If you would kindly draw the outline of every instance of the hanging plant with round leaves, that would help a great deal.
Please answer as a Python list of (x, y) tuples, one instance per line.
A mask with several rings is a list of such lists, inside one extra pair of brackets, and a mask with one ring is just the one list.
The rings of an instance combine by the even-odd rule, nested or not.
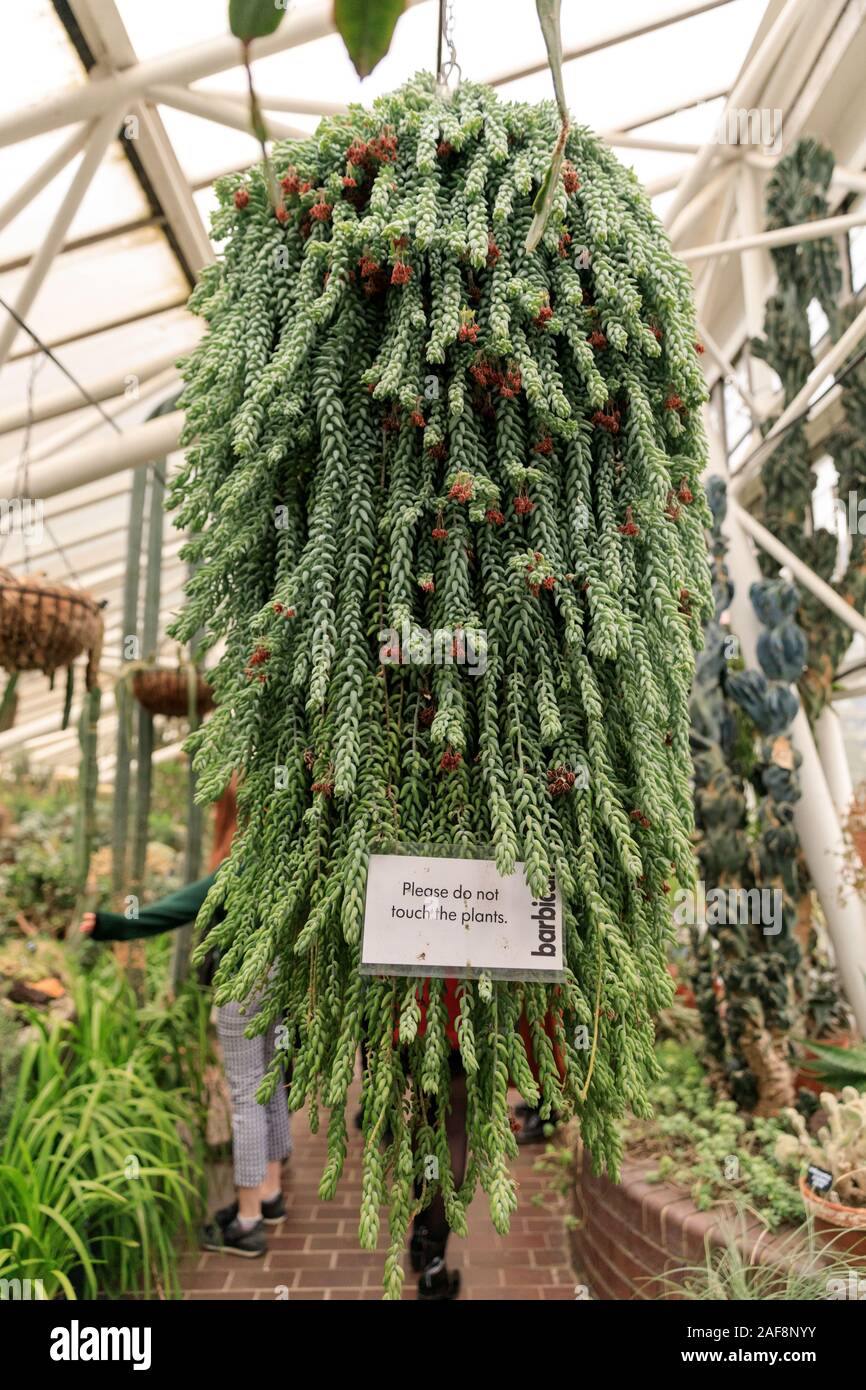
[[(488, 88), (467, 84), (444, 100), (424, 75), (365, 110), (326, 120), (308, 141), (274, 147), (284, 203), (275, 211), (260, 168), (218, 182), (223, 259), (205, 271), (191, 302), (210, 330), (185, 366), (186, 460), (172, 487), (177, 524), (195, 533), (184, 553), (194, 571), (175, 636), (224, 645), (212, 673), (218, 709), (191, 740), (202, 800), (215, 799), (238, 770), (240, 830), (201, 915), (206, 945), (220, 946), (217, 1000), (242, 999), (265, 987), (254, 1031), (282, 1022), (285, 1043), (263, 1091), (290, 1075), (289, 1103), (328, 1125), (328, 1155), (320, 1195), (334, 1195), (347, 1150), (346, 1099), (359, 1044), (364, 1043), (362, 1245), (375, 1247), (382, 1204), (389, 1206), (388, 1296), (400, 1295), (403, 1243), (413, 1212), (434, 1195), (424, 1156), (435, 1155), (449, 1222), (458, 1232), (479, 1183), (503, 1232), (516, 1203), (508, 1077), (543, 1115), (576, 1113), (593, 1156), (615, 1173), (620, 1155), (618, 1120), (627, 1105), (642, 1113), (653, 1062), (653, 1016), (671, 995), (665, 961), (671, 877), (692, 881), (689, 699), (694, 650), (712, 608), (705, 541), (703, 401), (690, 283), (634, 176), (585, 128), (570, 129), (549, 218), (535, 252), (525, 251), (534, 203), (561, 126), (555, 105), (505, 105)], [(494, 859), (504, 875), (522, 861), (533, 894), (544, 895), (554, 874), (563, 898), (566, 971), (561, 985), (469, 979), (458, 986), (456, 1032), (467, 1080), (469, 1157), (464, 1183), (455, 1186), (448, 1156), (449, 1049), (444, 981), (361, 977), (359, 966), (368, 855), (422, 842)], [(485, 669), (424, 659), (424, 633), (481, 634)], [(395, 664), (381, 634), (407, 634)]]

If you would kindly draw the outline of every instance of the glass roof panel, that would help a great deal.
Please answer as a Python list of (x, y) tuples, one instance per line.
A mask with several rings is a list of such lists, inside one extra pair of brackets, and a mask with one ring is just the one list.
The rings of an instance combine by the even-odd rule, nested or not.
[[(107, 152), (71, 224), (66, 240), (73, 241), (150, 215), (150, 207), (140, 183), (118, 142), (114, 142)], [(81, 158), (80, 154), (68, 163), (63, 169), (21, 212), (0, 234), (0, 265), (25, 255), (31, 255), (37, 249), (73, 178)], [(29, 165), (12, 175), (11, 187), (17, 187), (36, 166)], [(36, 162), (42, 162), (69, 133), (63, 130)], [(0, 151), (0, 155), (7, 155), (25, 146), (12, 146)], [(0, 179), (4, 164), (0, 160)]]
[[(48, 277), (26, 319), (48, 345), (140, 312), (167, 307), (188, 294), (188, 284), (163, 235), (154, 228), (146, 228), (65, 253), (55, 260)], [(16, 270), (0, 275), (0, 295), (13, 304), (26, 270)], [(28, 350), (33, 344), (22, 329), (17, 336), (14, 351)]]

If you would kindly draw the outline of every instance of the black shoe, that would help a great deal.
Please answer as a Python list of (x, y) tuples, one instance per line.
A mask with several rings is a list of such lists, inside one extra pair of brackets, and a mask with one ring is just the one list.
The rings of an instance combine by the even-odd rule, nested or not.
[[(281, 1191), (273, 1200), (261, 1203), (262, 1219), (265, 1225), (272, 1226), (280, 1225), (287, 1217), (283, 1195)], [(215, 1220), (223, 1230), (238, 1217), (239, 1205), (236, 1201), (228, 1206), (219, 1210), (215, 1214)]]
[(444, 1243), (431, 1241), (428, 1230), (424, 1225), (418, 1225), (413, 1230), (409, 1248), (411, 1268), (416, 1272), (421, 1272), (435, 1260), (444, 1258)]
[(248, 1258), (259, 1258), (267, 1252), (267, 1244), (263, 1221), (259, 1221), (250, 1230), (244, 1230), (236, 1218), (224, 1226), (217, 1220), (210, 1222), (203, 1230), (200, 1243), (202, 1249), (219, 1253), (232, 1254)]
[(435, 1258), (422, 1272), (418, 1285), (418, 1300), (423, 1301), (444, 1301), (456, 1298), (460, 1288), (460, 1275), (458, 1271), (449, 1271), (441, 1258)]
[(522, 1146), (545, 1143), (551, 1137), (545, 1130), (551, 1130), (557, 1124), (557, 1116), (553, 1113), (548, 1120), (542, 1120), (538, 1110), (527, 1110), (522, 1127), (515, 1136), (518, 1145)]

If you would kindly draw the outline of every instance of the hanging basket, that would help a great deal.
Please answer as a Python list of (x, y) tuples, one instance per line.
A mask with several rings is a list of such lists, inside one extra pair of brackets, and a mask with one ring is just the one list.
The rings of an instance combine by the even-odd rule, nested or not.
[(195, 711), (200, 717), (209, 713), (214, 708), (214, 693), (209, 683), (197, 674), (192, 685), (188, 668), (182, 667), (165, 668), (153, 667), (137, 670), (132, 678), (132, 691), (139, 704), (151, 714), (178, 717), (189, 716), (192, 698)]
[(59, 668), (68, 667), (83, 653), (87, 652), (86, 685), (89, 691), (97, 682), (103, 639), (103, 617), (99, 603), (87, 592), (46, 581), (35, 575), (26, 575), (20, 580), (10, 571), (0, 566), (0, 664), (10, 672), (38, 670), (52, 677)]

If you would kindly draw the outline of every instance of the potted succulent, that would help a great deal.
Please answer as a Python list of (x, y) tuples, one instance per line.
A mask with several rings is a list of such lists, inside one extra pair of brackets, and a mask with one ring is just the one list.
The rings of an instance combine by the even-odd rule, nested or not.
[(796, 1133), (778, 1137), (775, 1151), (777, 1160), (784, 1164), (798, 1162), (806, 1167), (800, 1177), (800, 1190), (807, 1209), (815, 1219), (818, 1230), (832, 1237), (834, 1248), (843, 1249), (866, 1260), (866, 1097), (853, 1086), (844, 1086), (839, 1096), (825, 1090), (819, 1098), (827, 1121), (814, 1135), (810, 1133), (802, 1116), (792, 1109), (785, 1112)]

